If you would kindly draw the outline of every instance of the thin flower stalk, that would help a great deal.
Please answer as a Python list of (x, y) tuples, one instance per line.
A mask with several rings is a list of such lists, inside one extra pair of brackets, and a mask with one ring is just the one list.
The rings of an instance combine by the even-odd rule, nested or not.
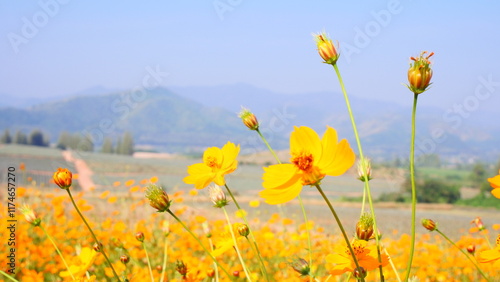
[[(364, 163), (365, 159), (355, 120), (352, 111), (347, 93), (339, 70), (337, 64), (334, 64), (333, 66), (343, 93), (347, 108), (349, 114), (355, 137), (359, 153), (360, 161)], [(378, 230), (376, 218), (373, 203), (369, 182), (370, 181), (364, 181), (363, 200), (362, 209), (362, 213), (364, 212), (365, 198), (366, 194), (368, 199), (371, 214), (373, 215), (374, 227), (375, 230)], [(382, 259), (380, 253), (380, 242), (378, 234), (375, 237), (378, 257), (379, 263), (382, 264)], [(385, 281), (383, 273), (383, 267), (379, 266), (380, 278), (381, 281)], [(362, 171), (363, 175), (367, 175), (366, 167), (362, 165)]]
[[(215, 273), (215, 281), (218, 282), (219, 280), (219, 275), (217, 265), (218, 264), (214, 263)], [(208, 240), (211, 252), (215, 251), (214, 250), (214, 246), (211, 238), (209, 236)]]
[(435, 231), (439, 233), (442, 236), (451, 244), (463, 253), (467, 258), (476, 268), (483, 278), (484, 278), (488, 281), (490, 281), (486, 275), (481, 269), (477, 263), (473, 260), (471, 258), (463, 249), (459, 247), (443, 233), (438, 229), (436, 227)]
[(411, 133), (410, 154), (410, 176), (412, 200), (412, 204), (411, 211), (412, 209), (411, 226), (411, 232), (410, 255), (408, 261), (405, 279), (406, 282), (409, 279), (411, 270), (414, 253), (415, 245), (415, 241), (416, 233), (415, 235), (416, 221), (416, 206), (417, 198), (416, 194), (415, 173), (415, 162), (414, 158), (415, 152), (415, 137), (416, 111), (418, 98), (418, 94), (414, 94), (414, 98), (412, 112), (412, 129)]
[(220, 269), (222, 269), (230, 280), (232, 276), (229, 273), (216, 259), (211, 253), (202, 243), (198, 237), (180, 220), (170, 209), (169, 209), (165, 211), (167, 212), (191, 235), (198, 243), (210, 257), (217, 265)]
[(20, 282), (14, 278), (6, 273), (4, 271), (0, 270), (0, 273), (6, 277), (11, 281)]
[[(269, 277), (262, 257), (257, 243), (249, 224), (247, 219), (245, 213), (240, 213), (242, 214), (242, 218), (249, 229), (249, 234), (252, 239), (254, 245), (260, 262), (261, 271), (264, 275), (266, 279), (266, 281), (269, 281)], [(242, 210), (241, 207), (234, 196), (227, 184), (224, 184), (225, 187), (232, 200), (236, 206), (238, 210)]]
[(154, 278), (151, 265), (150, 259), (148, 254), (147, 249), (144, 242), (145, 241), (141, 242), (145, 252), (146, 257), (148, 264), (149, 271), (150, 275), (151, 281), (154, 282)]
[[(327, 204), (339, 227), (346, 243), (350, 253), (356, 266), (356, 268), (360, 268), (358, 261), (354, 252), (351, 245), (350, 241), (344, 228), (338, 216), (331, 203), (327, 197), (324, 193), (320, 185), (318, 184), (313, 185), (315, 186)], [(361, 278), (361, 281), (364, 281), (364, 278)]]
[[(88, 223), (76, 204), (71, 193), (70, 189), (65, 189), (70, 197), (71, 201), (77, 212), (82, 219), (92, 236), (94, 240), (97, 245), (101, 245), (95, 234)], [(118, 281), (122, 281), (121, 280), (118, 275), (110, 261), (103, 248), (102, 247), (101, 251), (106, 261), (110, 267), (113, 273), (113, 274)]]
[(226, 210), (225, 207), (222, 207), (223, 212), (224, 212), (229, 229), (234, 245), (234, 247), (235, 249), (241, 264), (244, 272), (248, 281), (252, 282), (251, 276), (241, 255), (234, 232), (233, 227), (231, 223), (230, 219)]
[(163, 282), (164, 280), (167, 263), (168, 253), (168, 238), (169, 237), (165, 236), (164, 249), (164, 254), (162, 268), (161, 277), (160, 282)]
[(68, 265), (62, 254), (52, 238), (48, 233), (44, 227), (40, 224), (39, 226), (43, 231), (49, 240), (53, 245), (56, 250), (56, 251), (61, 258), (73, 281), (75, 281), (76, 280)]
[[(283, 163), (281, 161), (266, 139), (257, 128), (257, 132), (268, 149), (272, 154), (276, 160), (278, 164), (279, 164)], [(309, 265), (312, 269), (312, 243), (309, 228), (306, 228), (306, 233), (308, 245)], [(303, 215), (305, 224), (307, 225), (308, 223), (308, 219), (304, 204), (300, 195), (298, 195), (299, 204)], [(310, 276), (310, 281), (312, 281), (313, 277), (314, 276)]]

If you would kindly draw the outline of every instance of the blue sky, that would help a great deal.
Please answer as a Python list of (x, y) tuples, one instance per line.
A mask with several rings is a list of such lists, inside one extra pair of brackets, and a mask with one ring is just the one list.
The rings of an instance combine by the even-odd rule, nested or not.
[(239, 0), (171, 1), (82, 1), (61, 0), (16, 1), (0, 0), (0, 93), (28, 97), (49, 97), (75, 93), (87, 88), (99, 85), (109, 88), (122, 89), (137, 87), (148, 73), (147, 67), (169, 73), (160, 83), (165, 86), (202, 86), (244, 83), (286, 94), (321, 91), (340, 91), (333, 69), (322, 62), (315, 49), (311, 33), (325, 30), (335, 40), (339, 41), (342, 53), (338, 64), (344, 78), (348, 92), (352, 95), (396, 102), (403, 105), (411, 105), (411, 95), (404, 85), (410, 56), (417, 56), (421, 50), (435, 51), (433, 86), (418, 103), (449, 109), (461, 104), (475, 110), (493, 105), (500, 105), (500, 51), (500, 20), (498, 16), (500, 2), (494, 1), (340, 1), (259, 1)]

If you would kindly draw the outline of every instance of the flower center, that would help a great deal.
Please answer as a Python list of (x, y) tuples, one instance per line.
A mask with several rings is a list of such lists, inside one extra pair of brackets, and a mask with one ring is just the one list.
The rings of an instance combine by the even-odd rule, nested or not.
[(206, 160), (206, 165), (212, 168), (218, 168), (218, 165), (217, 158), (213, 156), (209, 156)]
[[(351, 244), (355, 256), (357, 257), (364, 252), (365, 247), (362, 245), (358, 243), (355, 242)], [(349, 256), (351, 256), (351, 254), (348, 248), (346, 246), (346, 254)]]
[(297, 168), (305, 172), (306, 172), (310, 171), (313, 166), (313, 163), (314, 159), (312, 154), (304, 152), (301, 152), (301, 153), (293, 157), (291, 161)]

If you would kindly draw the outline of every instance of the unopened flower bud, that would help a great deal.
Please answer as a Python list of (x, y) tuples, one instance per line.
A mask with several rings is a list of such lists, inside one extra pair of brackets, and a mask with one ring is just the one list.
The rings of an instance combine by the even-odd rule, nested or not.
[(147, 187), (146, 193), (146, 197), (149, 201), (150, 205), (154, 208), (159, 212), (164, 212), (168, 210), (170, 206), (171, 202), (166, 192), (160, 187), (154, 184), (149, 184)]
[(481, 218), (480, 217), (476, 217), (475, 219), (471, 221), (471, 224), (475, 224), (479, 231), (482, 231), (486, 229), (485, 225), (483, 223)]
[(371, 239), (374, 232), (374, 231), (373, 227), (374, 223), (373, 217), (369, 214), (367, 213), (363, 213), (365, 214), (362, 214), (359, 221), (357, 222), (356, 227), (356, 235), (357, 239), (367, 241)]
[(41, 224), (41, 220), (35, 212), (29, 206), (25, 205), (20, 208), (21, 213), (24, 215), (24, 216), (27, 222), (31, 224), (36, 227), (40, 225)]
[(247, 109), (242, 107), (242, 109), (238, 116), (242, 119), (243, 123), (251, 130), (257, 130), (259, 129), (259, 125), (258, 121), (256, 117), (251, 111)]
[(215, 276), (215, 272), (214, 269), (208, 269), (206, 272), (207, 276), (211, 278), (213, 278)]
[(370, 181), (372, 178), (371, 166), (371, 162), (370, 159), (366, 158), (364, 158), (358, 162), (357, 170), (358, 172), (358, 179), (364, 182), (366, 181)]
[(468, 244), (467, 249), (466, 247), (468, 253), (473, 254), (475, 253), (475, 249), (476, 249), (475, 245), (471, 245), (473, 244), (469, 245)]
[(143, 232), (139, 232), (135, 234), (136, 241), (137, 240), (141, 242), (143, 242), (145, 238), (144, 234)]
[(437, 225), (433, 220), (429, 219), (422, 219), (422, 223), (423, 227), (430, 231), (433, 231), (437, 229)]
[(310, 268), (309, 264), (305, 259), (301, 258), (298, 258), (293, 260), (289, 263), (292, 268), (298, 273), (302, 276), (306, 276), (310, 275)]
[(433, 73), (431, 68), (429, 59), (434, 53), (432, 52), (426, 56), (427, 51), (423, 51), (418, 58), (411, 57), (412, 62), (408, 71), (408, 79), (409, 83), (408, 87), (412, 92), (416, 94), (420, 94), (427, 90), (428, 86), (431, 84), (430, 81), (432, 77)]
[(123, 255), (120, 257), (120, 261), (124, 264), (126, 265), (130, 260), (129, 256), (125, 255)]
[(244, 224), (240, 224), (237, 229), (238, 232), (240, 236), (245, 237), (247, 237), (249, 234), (249, 230), (250, 232), (248, 225)]
[(157, 264), (156, 269), (159, 273), (162, 272), (163, 268), (162, 265), (158, 265)]
[(315, 39), (317, 46), (318, 52), (324, 61), (324, 63), (335, 65), (340, 55), (339, 54), (336, 48), (331, 39), (327, 36), (325, 32), (324, 32), (320, 34), (315, 34), (313, 35)]
[(208, 187), (209, 195), (209, 197), (214, 204), (214, 207), (221, 208), (229, 204), (228, 203), (224, 191), (217, 185), (213, 183)]
[(187, 275), (188, 269), (186, 264), (181, 260), (177, 260), (175, 264), (175, 268), (178, 273), (182, 275), (181, 276), (185, 277)]
[(366, 278), (367, 274), (367, 273), (366, 269), (360, 266), (360, 267), (354, 269), (353, 271), (353, 275), (357, 280)]
[(100, 243), (94, 243), (93, 247), (94, 251), (99, 252), (101, 252), (103, 247), (102, 243), (98, 242)]
[(239, 277), (240, 276), (240, 272), (238, 271), (233, 271), (233, 276), (235, 277)]
[(62, 189), (68, 189), (71, 187), (72, 183), (72, 172), (65, 168), (58, 168), (58, 170), (54, 173), (53, 177), (54, 183), (60, 187)]

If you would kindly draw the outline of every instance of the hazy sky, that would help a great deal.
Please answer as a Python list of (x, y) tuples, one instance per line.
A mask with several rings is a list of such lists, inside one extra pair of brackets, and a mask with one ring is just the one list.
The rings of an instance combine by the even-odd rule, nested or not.
[(84, 1), (56, 0), (22, 1), (0, 0), (0, 93), (28, 97), (57, 96), (77, 92), (90, 87), (101, 85), (108, 88), (122, 89), (139, 87), (154, 69), (162, 73), (160, 80), (163, 86), (212, 85), (245, 83), (283, 93), (295, 93), (321, 91), (340, 91), (333, 68), (320, 62), (311, 33), (326, 30), (334, 40), (339, 41), (342, 54), (338, 64), (350, 94), (362, 97), (373, 97), (411, 105), (411, 95), (404, 85), (410, 56), (417, 56), (422, 50), (435, 51), (433, 86), (420, 103), (446, 108), (459, 104), (478, 109), (483, 105), (500, 104), (500, 17), (500, 1), (284, 1), (215, 0), (195, 1)]

